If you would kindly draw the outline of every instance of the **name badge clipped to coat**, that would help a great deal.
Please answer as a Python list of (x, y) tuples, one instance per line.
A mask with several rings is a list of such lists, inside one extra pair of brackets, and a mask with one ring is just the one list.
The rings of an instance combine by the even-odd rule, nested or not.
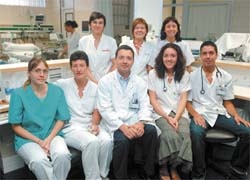
[(133, 93), (132, 98), (130, 98), (129, 104), (129, 108), (132, 109), (139, 109), (139, 105), (138, 94), (137, 93)]
[(225, 91), (225, 86), (220, 86), (222, 85), (216, 87), (216, 95), (221, 96), (225, 96), (226, 92)]

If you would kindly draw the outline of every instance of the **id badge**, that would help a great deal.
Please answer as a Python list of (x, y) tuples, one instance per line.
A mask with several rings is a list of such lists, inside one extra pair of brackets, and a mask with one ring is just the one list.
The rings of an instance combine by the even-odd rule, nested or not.
[(216, 95), (221, 96), (225, 96), (225, 88), (220, 86), (219, 86), (217, 87), (216, 88)]
[(139, 109), (139, 103), (137, 94), (133, 94), (132, 99), (130, 99), (129, 106), (130, 109)]

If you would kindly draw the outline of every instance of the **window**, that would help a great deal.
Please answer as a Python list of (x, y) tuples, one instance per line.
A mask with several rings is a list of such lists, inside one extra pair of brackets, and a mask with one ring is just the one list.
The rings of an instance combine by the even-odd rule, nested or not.
[(46, 0), (10, 0), (12, 1), (8, 0), (0, 0), (0, 5), (6, 5), (21, 6), (37, 7), (46, 7)]

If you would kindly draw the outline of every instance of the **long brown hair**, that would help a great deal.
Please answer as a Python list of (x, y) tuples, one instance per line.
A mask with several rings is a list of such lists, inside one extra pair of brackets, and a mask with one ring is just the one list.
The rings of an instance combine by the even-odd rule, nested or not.
[(165, 73), (167, 70), (164, 64), (163, 60), (164, 52), (167, 48), (171, 48), (175, 50), (177, 54), (177, 62), (174, 68), (175, 76), (174, 74), (174, 79), (176, 82), (180, 82), (185, 72), (186, 62), (185, 58), (180, 47), (177, 45), (172, 43), (168, 43), (162, 47), (157, 57), (156, 56), (155, 70), (157, 75), (160, 79), (164, 79), (165, 77)]
[[(48, 70), (49, 68), (49, 67), (46, 61), (47, 60), (45, 60), (41, 58), (40, 58), (35, 57), (31, 59), (28, 64), (28, 73), (30, 72), (35, 68), (42, 62)], [(29, 77), (28, 78), (25, 82), (24, 81), (23, 87), (25, 90), (27, 86), (31, 84), (31, 81)]]

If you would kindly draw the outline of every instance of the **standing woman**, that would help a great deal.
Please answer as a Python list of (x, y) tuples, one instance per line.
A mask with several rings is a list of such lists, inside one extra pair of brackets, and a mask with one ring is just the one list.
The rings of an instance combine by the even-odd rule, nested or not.
[(132, 74), (134, 74), (138, 75), (144, 79), (146, 82), (148, 77), (148, 72), (153, 68), (154, 62), (154, 58), (155, 48), (152, 43), (148, 42), (146, 42), (146, 38), (148, 31), (148, 25), (146, 21), (142, 18), (138, 18), (133, 21), (132, 26), (132, 32), (133, 40), (132, 40), (122, 43), (123, 44), (130, 46), (134, 51), (135, 55), (134, 59), (134, 63), (131, 70)]
[(79, 33), (75, 31), (75, 28), (79, 27), (78, 26), (78, 24), (74, 21), (73, 21), (70, 20), (66, 21), (64, 25), (65, 27), (66, 32), (70, 34), (69, 35), (67, 39), (67, 43), (64, 47), (63, 51), (60, 54), (59, 52), (59, 57), (62, 57), (62, 55), (67, 53), (67, 57), (70, 57), (70, 54), (75, 51), (78, 50), (79, 41), (80, 39), (80, 35)]
[[(187, 98), (187, 93), (191, 88), (189, 76), (189, 73), (185, 71), (185, 60), (179, 46), (175, 44), (169, 43), (162, 47), (162, 48), (156, 59), (155, 69), (150, 71), (148, 85), (150, 100), (155, 112), (155, 118), (157, 126), (161, 129), (159, 156), (160, 174), (162, 179), (166, 180), (173, 179), (180, 179), (176, 169), (177, 166), (182, 166), (182, 171), (190, 171), (192, 167), (192, 156), (190, 135), (189, 128), (189, 123), (187, 111), (185, 109)], [(168, 170), (168, 169), (170, 169), (170, 175)]]
[(82, 37), (79, 42), (79, 50), (86, 52), (89, 58), (89, 71), (88, 73), (89, 79), (97, 83), (100, 78), (109, 72), (115, 69), (114, 59), (115, 57), (115, 52), (117, 48), (117, 45), (115, 39), (104, 34), (103, 33), (106, 23), (106, 19), (104, 15), (102, 13), (98, 12), (92, 12), (89, 19), (89, 25), (92, 33), (89, 35)]
[(23, 159), (30, 169), (35, 175), (37, 179), (61, 180), (66, 179), (71, 165), (71, 155), (61, 135), (60, 131), (64, 125), (64, 122), (70, 120), (70, 115), (63, 91), (58, 87), (52, 84), (46, 82), (48, 75), (48, 64), (42, 59), (33, 58), (28, 65), (28, 79), (23, 86), (15, 90), (14, 91), (11, 96), (9, 112), (9, 123), (12, 124), (12, 128), (15, 134), (15, 148), (19, 156)]
[(186, 60), (186, 66), (188, 71), (191, 72), (191, 64), (194, 60), (191, 50), (189, 46), (186, 42), (182, 41), (181, 36), (180, 25), (178, 21), (175, 17), (167, 17), (163, 22), (162, 24), (160, 36), (161, 41), (158, 43), (157, 47), (158, 53), (162, 47), (166, 44), (169, 43), (173, 43), (178, 45), (181, 49), (184, 56)]

